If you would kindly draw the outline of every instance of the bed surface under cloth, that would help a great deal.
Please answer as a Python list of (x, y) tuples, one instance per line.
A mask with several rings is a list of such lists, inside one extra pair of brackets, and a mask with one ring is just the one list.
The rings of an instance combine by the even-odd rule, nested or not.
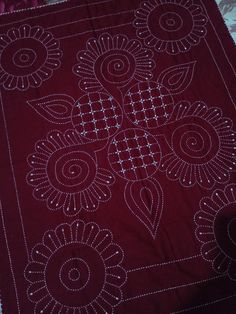
[(199, 313), (234, 314), (236, 306), (236, 233), (236, 160), (235, 75), (236, 1), (216, 1), (229, 31), (225, 26), (214, 1), (190, 0), (135, 0), (128, 2), (124, 0), (64, 1), (33, 1), (0, 1), (0, 101), (2, 108), (0, 115), (0, 173), (0, 202), (1, 215), (0, 246), (4, 254), (0, 265), (2, 298), (5, 309), (4, 314), (27, 313), (103, 314), (156, 314)]

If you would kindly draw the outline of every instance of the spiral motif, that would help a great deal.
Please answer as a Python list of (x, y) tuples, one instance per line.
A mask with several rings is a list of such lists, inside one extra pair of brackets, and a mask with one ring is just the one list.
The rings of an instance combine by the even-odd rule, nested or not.
[(80, 138), (75, 130), (68, 130), (64, 133), (54, 131), (50, 132), (46, 140), (40, 141), (36, 144), (36, 152), (30, 155), (28, 158), (29, 165), (33, 168), (27, 176), (27, 180), (30, 185), (34, 186), (33, 194), (36, 199), (47, 202), (47, 207), (52, 210), (63, 208), (64, 213), (68, 216), (74, 216), (82, 209), (89, 211), (95, 211), (98, 207), (100, 202), (105, 202), (109, 200), (111, 196), (111, 192), (109, 186), (114, 183), (114, 178), (108, 170), (102, 168), (98, 168), (96, 161), (96, 155), (88, 149), (84, 150), (84, 144), (82, 144)]
[(97, 38), (88, 39), (87, 45), (87, 49), (79, 52), (77, 56), (79, 63), (73, 67), (73, 72), (80, 77), (80, 86), (84, 91), (89, 92), (99, 91), (104, 88), (111, 93), (113, 91), (109, 89), (116, 86), (120, 87), (125, 85), (134, 78), (139, 81), (144, 81), (152, 78), (152, 70), (155, 66), (155, 62), (152, 60), (153, 54), (152, 50), (144, 49), (139, 41), (130, 39), (125, 35), (121, 34), (116, 35), (113, 37), (108, 34), (103, 34)]
[(112, 50), (105, 53), (98, 58), (95, 63), (95, 71), (96, 75), (101, 82), (114, 84), (123, 85), (130, 80), (133, 76), (135, 72), (135, 60), (133, 56), (129, 52), (121, 50)]
[(92, 183), (96, 174), (96, 166), (94, 161), (88, 153), (84, 152), (76, 151), (76, 147), (69, 149), (72, 151), (68, 152), (68, 148), (56, 151), (51, 156), (48, 162), (47, 169), (49, 179), (52, 185), (57, 189), (63, 192), (68, 193), (84, 190), (86, 188)]
[(171, 180), (179, 180), (182, 185), (187, 187), (195, 185), (197, 183), (201, 186), (208, 189), (212, 188), (216, 182), (223, 184), (229, 180), (229, 172), (236, 168), (236, 159), (235, 155), (236, 143), (236, 133), (232, 129), (232, 120), (222, 117), (222, 113), (220, 109), (212, 107), (210, 109), (204, 102), (196, 102), (192, 104), (185, 102), (181, 102), (176, 105), (168, 122), (170, 127), (170, 135), (167, 130), (165, 134), (169, 140), (172, 151), (162, 157), (161, 171), (166, 171), (167, 177)]
[(180, 126), (175, 129), (172, 136), (172, 140), (171, 144), (173, 149), (178, 156), (185, 161), (192, 164), (203, 164), (212, 159), (216, 154), (219, 147), (219, 143), (218, 138), (214, 130), (209, 128), (209, 126), (206, 130), (203, 126), (196, 124), (185, 124)]

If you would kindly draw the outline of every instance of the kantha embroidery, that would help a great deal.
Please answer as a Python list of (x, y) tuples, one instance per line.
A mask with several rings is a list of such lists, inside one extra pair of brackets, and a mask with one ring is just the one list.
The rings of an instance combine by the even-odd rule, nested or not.
[(86, 45), (87, 50), (79, 52), (77, 56), (79, 63), (74, 66), (73, 72), (81, 78), (79, 86), (86, 92), (94, 91), (98, 91), (105, 88), (109, 90), (109, 86), (111, 85), (119, 87), (126, 85), (133, 78), (140, 81), (146, 80), (152, 78), (152, 71), (155, 66), (155, 62), (152, 60), (153, 52), (142, 47), (142, 45), (138, 40), (130, 39), (125, 35), (123, 34), (112, 36), (106, 33), (101, 35), (98, 39), (89, 39)]
[(31, 87), (39, 87), (43, 82), (51, 77), (55, 69), (59, 68), (60, 64), (61, 64), (60, 59), (62, 55), (62, 52), (59, 48), (59, 41), (55, 39), (51, 33), (38, 26), (32, 27), (26, 24), (21, 26), (18, 28), (11, 28), (6, 34), (0, 35), (0, 85), (9, 90), (15, 89), (22, 90), (26, 90)]
[(206, 34), (206, 28), (207, 18), (203, 13), (202, 6), (194, 4), (192, 0), (188, 1), (170, 0), (149, 0), (143, 2), (135, 14), (136, 18), (133, 24), (136, 29), (137, 27), (137, 36), (145, 41), (147, 47), (153, 47), (158, 52), (165, 52), (169, 54), (176, 54), (186, 52), (193, 46), (198, 45), (200, 41)]
[(127, 182), (125, 189), (125, 200), (128, 207), (133, 214), (144, 224), (151, 234), (154, 240), (155, 239), (159, 225), (162, 213), (163, 207), (163, 191), (158, 181), (152, 178), (148, 179), (145, 179), (141, 181)]
[(161, 216), (163, 207), (163, 192), (159, 183), (155, 179), (150, 178), (158, 169), (161, 157), (161, 150), (159, 144), (153, 136), (143, 130), (137, 129), (126, 129), (126, 130), (119, 132), (114, 138), (109, 146), (108, 157), (111, 167), (118, 175), (128, 181), (125, 188), (124, 198), (129, 209), (144, 225), (148, 229), (154, 239), (156, 236), (157, 230)]
[(49, 313), (67, 313), (72, 310), (75, 313), (106, 313), (108, 314), (113, 313), (113, 307), (119, 304), (122, 300), (122, 293), (121, 288), (124, 284), (126, 280), (126, 271), (121, 265), (124, 255), (123, 251), (118, 245), (113, 242), (113, 236), (109, 230), (102, 229), (95, 223), (85, 223), (79, 219), (70, 224), (61, 224), (54, 230), (50, 230), (45, 233), (41, 243), (37, 244), (32, 250), (32, 260), (25, 269), (25, 277), (29, 281), (30, 285), (28, 289), (28, 298), (35, 303), (35, 314)]
[(137, 126), (147, 129), (154, 129), (168, 122), (174, 107), (174, 100), (173, 95), (181, 93), (189, 86), (192, 81), (193, 75), (194, 73), (195, 61), (184, 64), (181, 64), (167, 68), (161, 72), (157, 82), (148, 80), (145, 82), (140, 82), (129, 89), (124, 98), (124, 110), (129, 120)]
[(236, 133), (232, 129), (232, 120), (222, 117), (222, 111), (218, 108), (208, 108), (206, 104), (202, 102), (196, 102), (192, 104), (185, 102), (180, 102), (175, 106), (171, 119), (167, 122), (171, 132), (165, 132), (165, 135), (169, 142), (172, 152), (162, 157), (160, 170), (166, 172), (167, 177), (171, 180), (178, 180), (183, 186), (188, 187), (198, 184), (205, 188), (212, 188), (216, 182), (225, 183), (229, 181), (229, 173), (236, 169)]
[(109, 186), (114, 183), (114, 178), (110, 171), (98, 167), (94, 151), (89, 149), (89, 144), (84, 145), (79, 138), (76, 132), (72, 130), (68, 130), (64, 134), (59, 131), (51, 131), (48, 135), (46, 140), (40, 141), (35, 145), (35, 153), (29, 156), (28, 161), (32, 169), (27, 178), (28, 183), (34, 187), (33, 195), (37, 200), (46, 201), (48, 208), (52, 210), (63, 209), (65, 215), (72, 216), (77, 214), (82, 208), (88, 211), (93, 211), (97, 209), (100, 202), (105, 202), (109, 200), (111, 196), (111, 192)]
[(114, 138), (109, 146), (108, 157), (111, 167), (118, 175), (127, 180), (131, 181), (135, 181), (142, 180), (151, 176), (156, 172), (159, 166), (161, 157), (161, 151), (160, 147), (158, 143), (154, 137), (148, 133), (142, 130), (138, 129), (126, 129), (126, 130), (119, 132)]
[(107, 94), (103, 93), (93, 92), (94, 93), (89, 93), (81, 97), (76, 103), (73, 109), (72, 114), (72, 123), (76, 130), (84, 137), (92, 140), (96, 140), (105, 139), (110, 137), (114, 135), (119, 129), (121, 125), (123, 118), (123, 114), (120, 106), (113, 97)]
[(201, 210), (195, 214), (195, 221), (197, 225), (196, 234), (197, 239), (202, 243), (201, 248), (202, 255), (205, 260), (212, 262), (212, 265), (215, 271), (221, 274), (228, 274), (229, 278), (236, 281), (236, 205), (236, 184), (230, 184), (223, 190), (218, 190), (214, 191), (211, 197), (203, 198), (200, 203)]
[(112, 96), (105, 93), (97, 92), (93, 92), (85, 94), (76, 101), (70, 96), (63, 94), (53, 94), (41, 98), (28, 101), (28, 104), (40, 115), (49, 122), (56, 124), (67, 124), (74, 127), (82, 137), (91, 140), (100, 140), (107, 139), (115, 134), (121, 126), (123, 119), (123, 114), (120, 106)]

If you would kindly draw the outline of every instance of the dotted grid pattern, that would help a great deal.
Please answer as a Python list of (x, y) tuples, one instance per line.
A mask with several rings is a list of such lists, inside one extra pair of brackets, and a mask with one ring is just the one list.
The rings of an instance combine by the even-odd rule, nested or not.
[(84, 96), (77, 102), (76, 106), (73, 111), (72, 116), (72, 122), (74, 126), (81, 135), (89, 139), (97, 140), (102, 139), (108, 138), (114, 135), (116, 131), (120, 128), (122, 121), (122, 112), (119, 104), (115, 101), (113, 97), (106, 94), (95, 92), (96, 93), (91, 93)]
[(169, 117), (172, 112), (173, 108), (173, 99), (167, 88), (159, 84), (152, 82), (147, 81), (137, 84), (129, 90), (125, 97), (124, 104), (124, 109), (127, 116), (134, 124), (144, 128), (155, 128), (165, 123)]
[(137, 129), (127, 129), (127, 130), (120, 132), (114, 139), (110, 145), (108, 155), (109, 161), (111, 166), (116, 173), (127, 180), (135, 181), (150, 177), (154, 172), (158, 169), (161, 156), (161, 153), (159, 145), (153, 136), (141, 130)]

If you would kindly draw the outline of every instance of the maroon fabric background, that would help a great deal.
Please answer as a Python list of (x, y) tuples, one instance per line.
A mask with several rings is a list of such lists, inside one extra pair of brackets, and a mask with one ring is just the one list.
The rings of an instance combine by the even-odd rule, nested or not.
[(236, 95), (235, 88), (235, 48), (214, 1), (161, 0), (133, 1), (71, 1), (64, 3), (12, 14), (0, 17), (0, 74), (1, 96), (0, 133), (0, 162), (1, 236), (0, 281), (4, 313), (87, 313), (229, 313), (234, 313), (236, 304), (236, 210), (235, 151), (236, 147), (235, 118)]

